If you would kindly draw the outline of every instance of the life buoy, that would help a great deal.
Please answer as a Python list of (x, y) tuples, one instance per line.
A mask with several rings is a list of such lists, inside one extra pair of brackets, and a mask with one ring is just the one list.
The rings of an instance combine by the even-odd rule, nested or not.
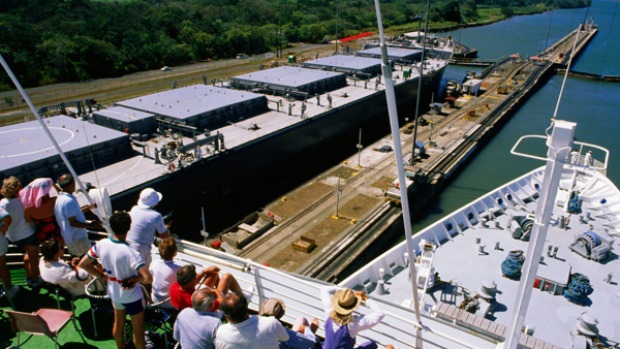
[(168, 170), (170, 171), (174, 171), (176, 168), (175, 164), (174, 163), (170, 163), (168, 166)]

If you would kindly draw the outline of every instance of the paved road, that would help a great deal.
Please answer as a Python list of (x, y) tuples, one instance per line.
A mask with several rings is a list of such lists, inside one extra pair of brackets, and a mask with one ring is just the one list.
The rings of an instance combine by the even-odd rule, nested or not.
[[(136, 73), (116, 78), (109, 78), (76, 83), (66, 83), (30, 88), (26, 91), (36, 107), (39, 108), (59, 103), (93, 98), (102, 104), (107, 105), (117, 101), (160, 91), (171, 89), (174, 83), (180, 86), (204, 83), (205, 79), (210, 84), (212, 79), (225, 80), (231, 76), (257, 70), (260, 64), (269, 62), (275, 59), (271, 53), (252, 56), (245, 59), (232, 59), (197, 63), (185, 66), (175, 67), (169, 71), (156, 70)], [(6, 124), (24, 121), (25, 117), (33, 117), (26, 104), (22, 99), (17, 90), (0, 93), (0, 124)], [(317, 53), (321, 55), (330, 54), (333, 48), (331, 45), (307, 44), (300, 43), (286, 50), (285, 54), (292, 53), (314, 57)], [(285, 61), (283, 57), (279, 62)]]

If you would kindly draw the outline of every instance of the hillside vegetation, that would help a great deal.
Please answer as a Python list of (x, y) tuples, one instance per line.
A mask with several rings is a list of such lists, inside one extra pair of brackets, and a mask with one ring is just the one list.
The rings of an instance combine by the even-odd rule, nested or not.
[[(63, 82), (69, 82), (116, 76), (168, 66), (184, 65), (191, 62), (233, 57), (238, 53), (252, 54), (273, 51), (277, 46), (286, 47), (288, 42), (322, 42), (336, 37), (336, 18), (338, 18), (338, 38), (366, 30), (377, 31), (373, 0), (97, 0), (1, 0), (0, 7), (0, 51), (23, 84), (28, 87)], [(480, 23), (500, 20), (514, 14), (543, 11), (553, 7), (572, 7), (587, 6), (587, 0), (441, 0), (432, 2), (429, 18), (432, 28), (451, 27), (466, 23)], [(421, 7), (426, 7), (425, 3), (412, 0), (382, 0), (382, 9), (385, 26), (401, 30), (416, 30)], [(8, 76), (0, 73), (0, 90), (12, 89)]]

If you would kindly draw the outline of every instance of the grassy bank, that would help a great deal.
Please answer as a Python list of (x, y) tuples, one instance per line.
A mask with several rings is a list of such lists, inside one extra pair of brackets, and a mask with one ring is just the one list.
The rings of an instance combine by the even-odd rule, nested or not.
[[(544, 4), (538, 4), (533, 6), (509, 8), (511, 9), (509, 10), (505, 8), (485, 6), (478, 6), (477, 11), (477, 18), (474, 20), (470, 20), (463, 23), (458, 23), (450, 21), (429, 22), (429, 32), (444, 32), (462, 28), (481, 26), (498, 22), (515, 15), (527, 15), (540, 13), (554, 9)], [(417, 22), (404, 25), (393, 26), (386, 29), (386, 32), (395, 33), (399, 33), (417, 30)], [(425, 26), (423, 22), (421, 26)]]

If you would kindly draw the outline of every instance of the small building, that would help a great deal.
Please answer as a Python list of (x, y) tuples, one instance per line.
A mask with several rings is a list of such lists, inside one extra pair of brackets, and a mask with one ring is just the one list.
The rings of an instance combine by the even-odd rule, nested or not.
[(307, 68), (311, 68), (336, 71), (336, 72), (340, 72), (350, 75), (373, 77), (381, 73), (381, 59), (364, 57), (341, 55), (334, 55), (332, 56), (324, 57), (304, 62), (303, 66)]
[[(48, 129), (78, 174), (89, 172), (94, 170), (93, 166), (100, 167), (125, 159), (133, 155), (134, 151), (131, 147), (128, 134), (63, 115), (59, 115), (43, 119)], [(0, 131), (3, 135), (0, 139), (0, 178), (15, 176), (21, 180), (24, 185), (39, 177), (49, 177), (55, 179), (61, 174), (67, 172), (67, 168), (37, 120), (1, 127)]]
[(154, 114), (140, 111), (139, 110), (116, 106), (109, 108), (100, 110), (93, 113), (93, 119), (96, 124), (102, 126), (130, 134), (153, 134), (157, 129)]
[(462, 84), (462, 89), (463, 93), (464, 93), (476, 96), (479, 94), (482, 81), (481, 79), (477, 79), (473, 78), (468, 80)]
[(557, 260), (553, 258), (546, 258), (544, 264), (540, 264), (536, 277), (534, 281), (533, 287), (542, 291), (547, 292), (553, 295), (562, 295), (564, 291), (568, 286), (572, 269), (570, 265)]
[[(387, 49), (388, 55), (388, 59), (395, 62), (405, 64), (411, 64), (415, 62), (420, 62), (422, 58), (422, 50), (417, 49), (389, 46)], [(361, 57), (365, 57), (372, 58), (381, 59), (382, 53), (380, 47), (373, 47), (357, 52), (355, 56)]]
[(289, 95), (295, 98), (302, 99), (334, 90), (346, 86), (346, 74), (334, 72), (290, 66), (283, 66), (281, 67), (273, 68), (236, 76), (231, 79), (231, 85), (238, 89), (246, 89), (251, 90), (255, 89), (279, 95)]
[(203, 85), (193, 85), (122, 101), (115, 103), (116, 106), (151, 114), (164, 121), (194, 127), (200, 132), (206, 129), (213, 130), (257, 115), (268, 111), (267, 100), (266, 96), (246, 91), (241, 91), (218, 87)]

